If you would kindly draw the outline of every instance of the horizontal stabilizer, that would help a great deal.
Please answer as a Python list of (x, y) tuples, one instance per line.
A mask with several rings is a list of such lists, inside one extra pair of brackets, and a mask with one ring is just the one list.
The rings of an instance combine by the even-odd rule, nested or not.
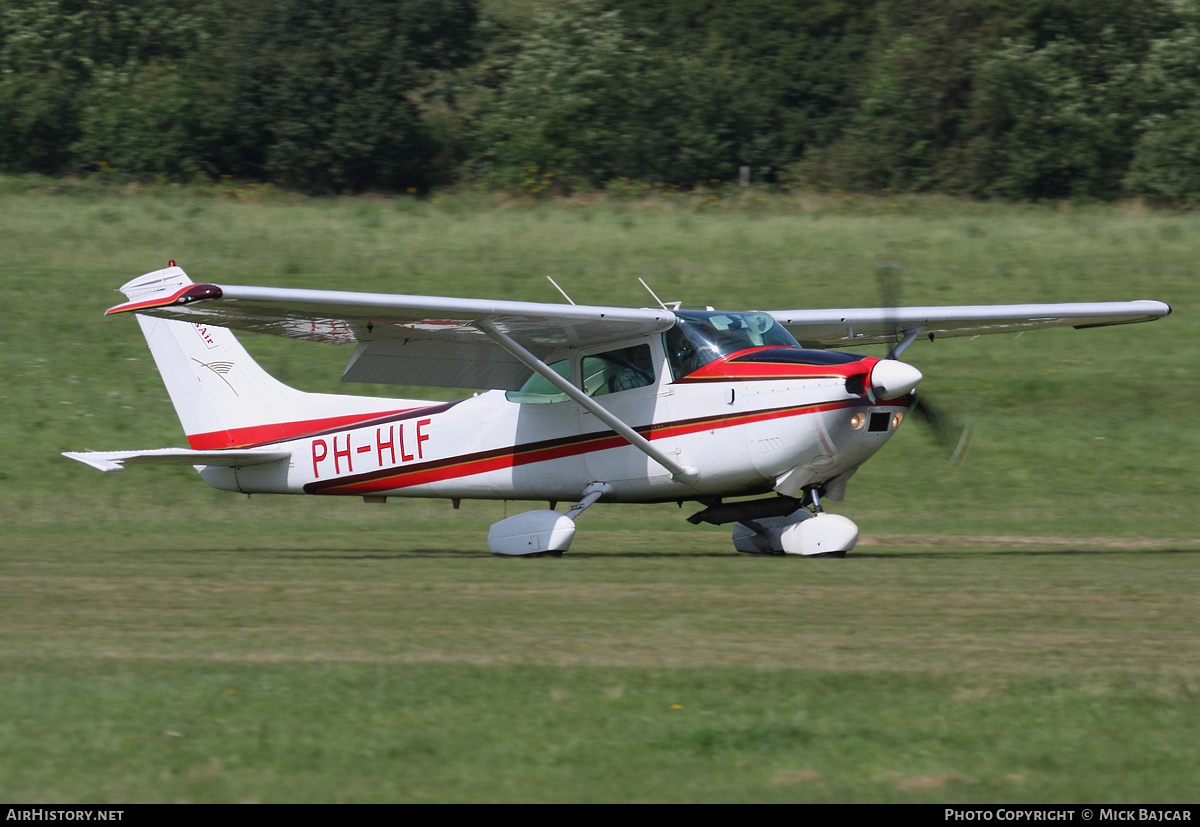
[(292, 457), (290, 451), (245, 449), (241, 450), (196, 450), (177, 448), (166, 448), (137, 451), (90, 452), (63, 452), (64, 456), (74, 459), (106, 472), (123, 470), (126, 464), (241, 467), (288, 460)]

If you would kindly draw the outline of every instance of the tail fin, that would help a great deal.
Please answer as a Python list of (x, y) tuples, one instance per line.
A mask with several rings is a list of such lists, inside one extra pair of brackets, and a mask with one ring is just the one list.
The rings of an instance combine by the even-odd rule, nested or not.
[[(192, 448), (206, 450), (251, 446), (280, 441), (331, 428), (337, 428), (433, 403), (426, 401), (310, 393), (303, 392), (279, 382), (259, 366), (228, 329), (137, 314), (138, 321)], [(192, 283), (181, 267), (173, 266), (135, 278), (119, 289), (131, 300), (150, 301), (177, 293)]]

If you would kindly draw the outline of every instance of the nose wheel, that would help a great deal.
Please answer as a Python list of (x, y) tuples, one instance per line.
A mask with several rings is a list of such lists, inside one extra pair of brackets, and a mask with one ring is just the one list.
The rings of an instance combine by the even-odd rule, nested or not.
[(806, 487), (802, 507), (785, 516), (746, 520), (736, 523), (732, 536), (736, 550), (743, 553), (770, 555), (788, 554), (809, 557), (844, 557), (856, 544), (858, 537), (858, 527), (846, 517), (825, 512), (821, 505), (818, 485)]

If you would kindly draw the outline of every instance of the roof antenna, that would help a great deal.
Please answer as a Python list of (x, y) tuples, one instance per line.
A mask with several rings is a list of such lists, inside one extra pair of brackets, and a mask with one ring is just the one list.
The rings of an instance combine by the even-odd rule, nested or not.
[[(642, 285), (650, 294), (663, 310), (670, 311), (673, 310), (662, 302), (659, 298), (645, 281), (639, 277), (638, 280)], [(674, 310), (678, 311), (682, 303), (683, 302), (672, 302), (675, 305)]]
[(572, 306), (576, 304), (570, 297), (558, 284), (551, 276), (546, 276), (551, 283), (567, 300)]

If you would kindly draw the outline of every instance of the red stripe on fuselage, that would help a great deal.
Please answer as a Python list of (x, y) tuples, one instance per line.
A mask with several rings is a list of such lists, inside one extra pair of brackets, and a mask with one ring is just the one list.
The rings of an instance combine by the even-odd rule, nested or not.
[(776, 361), (765, 357), (761, 361), (754, 359), (754, 354), (759, 353), (766, 357), (772, 352), (785, 349), (776, 347), (763, 347), (729, 354), (703, 366), (679, 380), (678, 384), (713, 382), (781, 380), (795, 378), (845, 378), (866, 373), (879, 359), (872, 357), (863, 357), (857, 360), (838, 364), (808, 364)]
[[(620, 447), (629, 446), (629, 442), (612, 430), (559, 439), (500, 448), (397, 468), (393, 467), (358, 475), (310, 483), (305, 486), (305, 492), (314, 494), (361, 495), (430, 483)], [(721, 429), (758, 422), (861, 405), (859, 399), (794, 406), (746, 413), (691, 419), (640, 427), (634, 430), (650, 440), (669, 438), (703, 431)]]

